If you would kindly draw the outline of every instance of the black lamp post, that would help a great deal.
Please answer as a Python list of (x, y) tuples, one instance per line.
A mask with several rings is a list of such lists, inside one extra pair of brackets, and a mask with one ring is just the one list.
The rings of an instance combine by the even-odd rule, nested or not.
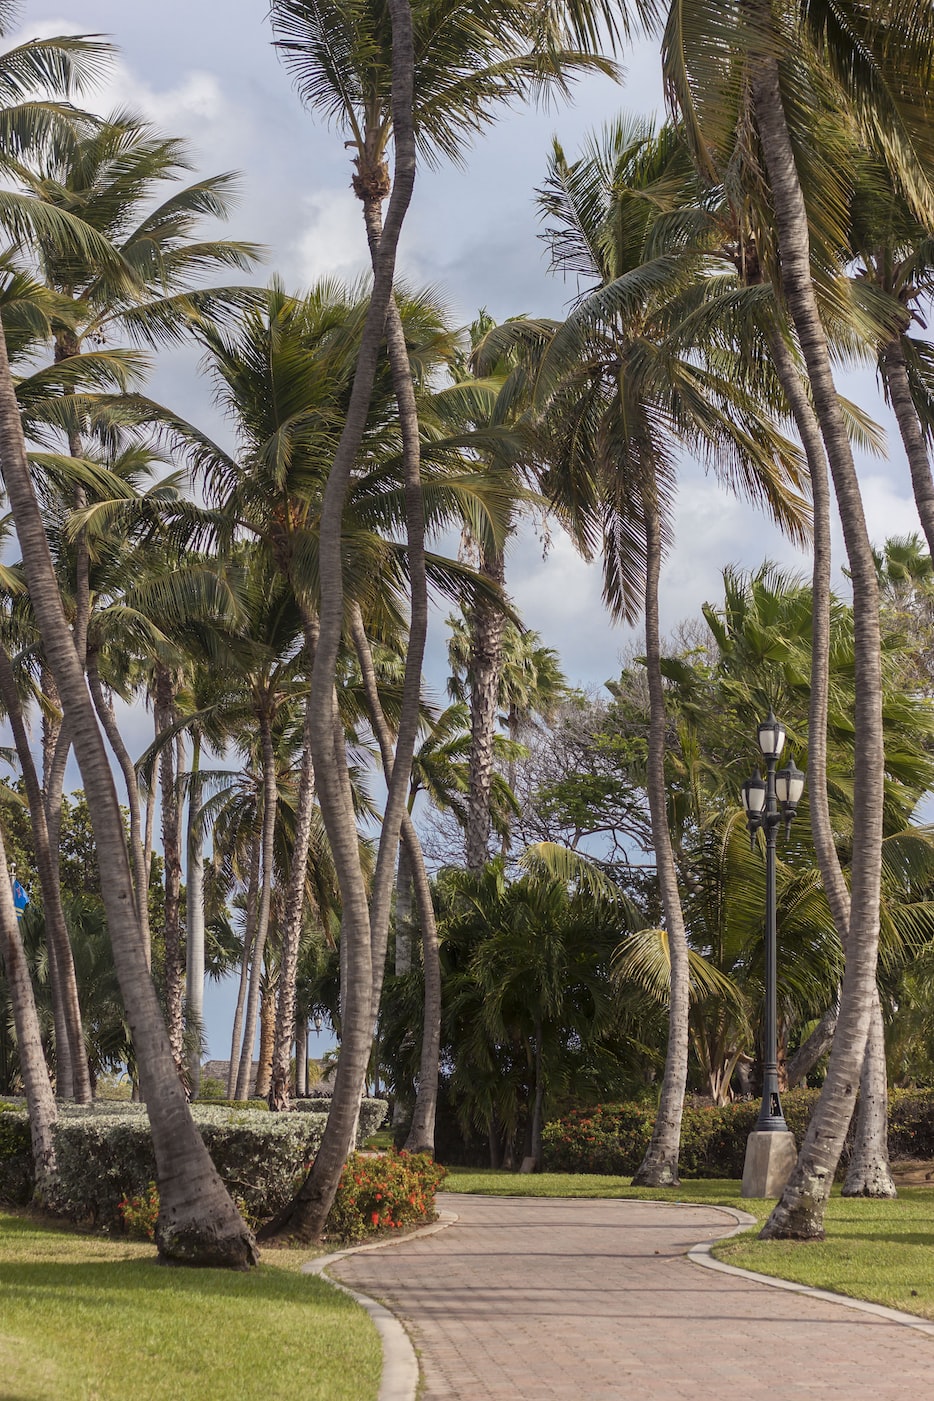
[(786, 730), (770, 710), (768, 719), (757, 727), (758, 744), (768, 770), (764, 781), (759, 771), (742, 786), (742, 798), (752, 843), (761, 827), (765, 832), (766, 848), (765, 993), (765, 1010), (763, 1078), (763, 1100), (755, 1130), (761, 1132), (788, 1132), (781, 1105), (778, 1086), (776, 990), (777, 977), (776, 896), (776, 847), (778, 825), (783, 822), (787, 833), (803, 792), (805, 778), (792, 759), (787, 766), (775, 772), (785, 742)]

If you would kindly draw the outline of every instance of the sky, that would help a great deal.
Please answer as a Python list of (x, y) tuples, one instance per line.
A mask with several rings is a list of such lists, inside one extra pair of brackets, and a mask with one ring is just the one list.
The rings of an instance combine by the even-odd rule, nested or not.
[[(101, 113), (127, 107), (150, 118), (164, 133), (188, 139), (197, 175), (242, 171), (241, 199), (226, 229), (230, 236), (264, 244), (269, 256), (256, 281), (277, 274), (291, 291), (326, 275), (353, 278), (368, 265), (360, 207), (350, 188), (350, 163), (340, 135), (304, 111), (271, 44), (266, 0), (162, 0), (153, 4), (122, 0), (26, 0), (19, 37), (68, 33), (107, 34), (120, 50), (105, 84), (85, 101)], [(661, 109), (661, 84), (656, 46), (644, 41), (623, 56), (623, 83), (596, 76), (579, 82), (572, 106), (506, 111), (489, 134), (477, 140), (463, 167), (421, 171), (400, 247), (399, 270), (408, 282), (435, 287), (458, 322), (467, 325), (483, 306), (497, 319), (519, 314), (560, 316), (575, 288), (549, 274), (534, 203), (535, 188), (542, 184), (554, 135), (572, 157), (586, 134), (622, 111), (650, 114)], [(619, 657), (636, 635), (610, 623), (601, 602), (599, 568), (579, 560), (567, 539), (555, 532), (547, 551), (531, 529), (515, 542), (507, 561), (507, 586), (523, 620), (557, 650), (571, 682), (596, 687), (619, 672)], [(725, 564), (756, 566), (768, 557), (806, 573), (809, 562), (750, 507), (723, 492), (697, 466), (684, 463), (675, 522), (676, 547), (664, 568), (661, 584), (662, 626), (667, 630), (721, 596), (720, 575)], [(864, 459), (860, 465), (867, 515), (875, 540), (918, 529), (908, 475), (894, 426), (879, 399), (871, 370), (845, 376), (842, 390), (875, 415), (888, 431), (892, 459)], [(173, 350), (160, 356), (150, 385), (152, 393), (211, 432), (224, 433), (194, 352)], [(434, 621), (425, 672), (436, 693), (443, 688), (443, 618)], [(130, 748), (138, 753), (149, 743), (149, 718), (136, 711), (124, 714)], [(227, 1055), (219, 1005), (207, 1024), (212, 1056)], [(844, 559), (838, 529), (835, 558)]]

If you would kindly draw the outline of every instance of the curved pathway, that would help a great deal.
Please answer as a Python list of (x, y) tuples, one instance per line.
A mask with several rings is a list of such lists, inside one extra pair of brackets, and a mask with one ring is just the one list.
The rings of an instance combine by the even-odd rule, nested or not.
[(934, 1339), (911, 1328), (835, 1304), (698, 1267), (683, 1257), (695, 1243), (727, 1234), (736, 1224), (725, 1212), (642, 1201), (488, 1198), (444, 1193), (439, 1202), (459, 1213), (457, 1223), (441, 1232), (345, 1258), (329, 1270), (337, 1279), (384, 1302), (404, 1320), (420, 1353), (425, 1401), (716, 1401), (795, 1401), (900, 1401), (934, 1395)]

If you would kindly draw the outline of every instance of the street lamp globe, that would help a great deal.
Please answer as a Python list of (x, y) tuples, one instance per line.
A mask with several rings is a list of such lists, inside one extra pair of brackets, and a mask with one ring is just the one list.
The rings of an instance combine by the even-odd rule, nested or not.
[(770, 708), (767, 720), (758, 724), (757, 735), (760, 751), (767, 760), (777, 760), (781, 754), (786, 736), (785, 726), (777, 720)]

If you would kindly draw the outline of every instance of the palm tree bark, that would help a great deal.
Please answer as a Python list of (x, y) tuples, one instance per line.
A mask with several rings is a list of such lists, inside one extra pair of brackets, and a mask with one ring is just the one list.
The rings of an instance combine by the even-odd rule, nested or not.
[[(775, 212), (782, 271), (782, 287), (806, 364), (815, 408), (833, 478), (853, 584), (856, 692), (855, 741), (859, 758), (854, 779), (853, 870), (849, 928), (840, 1012), (825, 1084), (791, 1177), (762, 1232), (763, 1237), (821, 1238), (825, 1206), (850, 1121), (864, 1058), (875, 989), (881, 869), (883, 766), (879, 617), (876, 573), (852, 454), (831, 371), (828, 349), (811, 278), (808, 221), (783, 108), (777, 60), (770, 54), (758, 54), (751, 64), (751, 92)], [(764, 25), (773, 21), (767, 0), (756, 0)]]
[(40, 1201), (47, 1197), (55, 1175), (54, 1127), (57, 1111), (42, 1047), (41, 1034), (32, 985), (12, 897), (3, 834), (0, 830), (0, 950), (13, 1014), (20, 1068), (26, 1096), (35, 1173), (35, 1195)]
[(645, 1157), (633, 1179), (633, 1185), (656, 1187), (679, 1184), (678, 1161), (688, 1060), (689, 1016), (689, 975), (687, 942), (668, 821), (665, 779), (666, 706), (660, 660), (659, 587), (662, 548), (659, 516), (652, 465), (644, 464), (646, 479), (642, 490), (646, 548), (645, 616), (646, 668), (649, 697), (649, 718), (647, 785), (659, 891), (666, 922), (670, 962), (669, 1026), (665, 1069), (655, 1126)]
[(243, 949), (237, 999), (232, 1027), (230, 1059), (228, 1069), (227, 1098), (232, 1101), (236, 1096), (240, 1054), (243, 1015), (249, 978), (249, 971), (256, 929), (262, 849), (262, 807), (258, 806), (256, 825), (252, 834), (249, 856), (249, 870), (246, 893)]
[[(491, 823), (490, 809), (494, 759), (494, 744), (499, 697), (504, 620), (502, 612), (487, 600), (480, 599), (473, 610), (469, 672), (470, 682), (470, 716), (471, 736), (468, 769), (468, 791), (465, 818), (465, 856), (467, 870), (480, 871), (488, 859), (488, 846)], [(505, 572), (503, 551), (483, 552), (479, 571), (501, 587), (504, 582)]]
[(929, 551), (934, 558), (934, 483), (925, 439), (911, 393), (904, 350), (900, 339), (894, 339), (883, 347), (880, 357), (880, 364), (908, 460), (915, 501)]
[(315, 799), (314, 774), (310, 730), (310, 701), (306, 701), (302, 755), (296, 809), (295, 834), (281, 936), (278, 998), (269, 1092), (270, 1109), (286, 1110), (289, 1103), (290, 1060), (295, 1028), (296, 983), (305, 899), (305, 890), (311, 830)]
[[(167, 1024), (174, 1058), (179, 1075), (184, 1071), (183, 1047), (184, 1043), (183, 1000), (184, 983), (180, 913), (181, 857), (178, 777), (172, 740), (165, 737), (159, 756), (159, 773), (164, 863), (164, 984)], [(172, 672), (162, 664), (156, 666), (154, 707), (159, 734), (164, 738), (175, 720), (175, 699)]]
[(185, 1017), (188, 1036), (188, 1074), (192, 1098), (197, 1097), (200, 1088), (201, 1068), (201, 1051), (204, 1028), (205, 929), (205, 887), (204, 840), (201, 822), (203, 783), (201, 768), (201, 734), (196, 728), (192, 734), (192, 750), (188, 794), (186, 912), (186, 978)]
[[(42, 895), (44, 923), (51, 956), (54, 960), (56, 990), (60, 1011), (55, 1020), (57, 1058), (67, 1051), (67, 1072), (62, 1078), (70, 1083), (71, 1092), (78, 1103), (91, 1103), (92, 1093), (72, 949), (61, 899), (61, 888), (50, 842), (43, 795), (28, 739), (22, 708), (9, 656), (5, 648), (0, 647), (0, 694), (12, 732), (22, 774), (31, 821), (37, 869)], [(63, 1082), (60, 1093), (67, 1088)]]
[(817, 1025), (806, 1040), (786, 1063), (786, 1085), (789, 1090), (798, 1086), (829, 1050), (832, 1043), (839, 1013), (839, 1004), (836, 999), (823, 1015)]
[[(59, 855), (64, 781), (71, 744), (69, 727), (64, 717), (56, 721), (43, 716), (43, 798), (52, 867), (51, 879), (60, 895)], [(84, 1059), (84, 1046), (76, 1047), (69, 1034), (58, 964), (57, 943), (53, 940), (49, 946), (51, 996), (56, 1039), (56, 1092), (59, 1098), (74, 1098), (74, 1068), (77, 1055)], [(47, 668), (43, 667), (43, 690), (50, 684), (57, 702), (58, 694)]]
[[(424, 987), (423, 1027), (418, 1084), (411, 1125), (405, 1146), (408, 1151), (434, 1153), (434, 1135), (437, 1105), (440, 1053), (441, 1018), (441, 973), (436, 919), (429, 880), (420, 843), (410, 814), (406, 808), (402, 822), (402, 843), (418, 910), (422, 935)], [(386, 784), (391, 781), (394, 761), (391, 734), (381, 707), (372, 656), (359, 607), (354, 605), (351, 616), (351, 629), (360, 666), (370, 719), (380, 750)]]
[(32, 487), (19, 414), (2, 332), (0, 327), (0, 463), (21, 550), (24, 570), (48, 664), (54, 676), (81, 770), (101, 868), (107, 874), (101, 885), (107, 924), (151, 1126), (160, 1199), (156, 1238), (162, 1257), (186, 1263), (241, 1267), (257, 1262), (255, 1243), (222, 1183), (197, 1132), (175, 1070), (171, 1048), (147, 965), (138, 921), (122, 819), (104, 744), (63, 608), (43, 522)]
[(148, 899), (148, 872), (143, 843), (138, 780), (134, 763), (120, 732), (112, 705), (104, 691), (99, 670), (98, 653), (89, 648), (87, 666), (88, 682), (93, 702), (102, 726), (123, 774), (126, 790), (130, 827), (130, 847), (133, 863), (137, 910), (146, 951), (147, 962), (151, 967), (151, 940)]
[(860, 1084), (856, 1130), (842, 1195), (889, 1199), (898, 1195), (892, 1176), (887, 1144), (888, 1121), (888, 1094), (883, 1021), (880, 1001), (877, 995), (874, 1003)]
[(243, 1035), (235, 1096), (239, 1101), (250, 1097), (253, 1055), (261, 992), (264, 956), (270, 921), (278, 793), (275, 757), (270, 718), (265, 711), (260, 711), (259, 720), (261, 741), (263, 792), (262, 866), (259, 900)]

